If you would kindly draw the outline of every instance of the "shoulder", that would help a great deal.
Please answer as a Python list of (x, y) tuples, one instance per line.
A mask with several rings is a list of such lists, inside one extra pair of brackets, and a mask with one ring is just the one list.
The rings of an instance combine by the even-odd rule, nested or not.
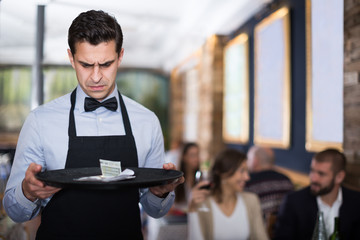
[(277, 171), (272, 170), (271, 173), (272, 171), (273, 176), (277, 177), (277, 178), (290, 181), (290, 178), (284, 174)]
[[(261, 214), (262, 216), (262, 213), (260, 201), (259, 197), (255, 194), (250, 192), (242, 192), (238, 194), (239, 195), (237, 196), (241, 198), (246, 209), (248, 214), (248, 218), (250, 222), (253, 222), (257, 220), (255, 219), (262, 219)], [(241, 200), (240, 202), (239, 200), (237, 204), (241, 204)]]
[(252, 205), (260, 202), (259, 197), (254, 193), (245, 191), (240, 193), (239, 194), (239, 195), (244, 201), (246, 205)]
[(360, 192), (358, 191), (352, 190), (346, 187), (342, 186), (341, 189), (342, 187), (342, 192), (344, 199), (347, 198), (352, 198), (352, 200), (358, 199), (359, 201), (360, 199)]
[(359, 206), (360, 198), (360, 192), (342, 186), (342, 198), (343, 202), (340, 211), (342, 215), (350, 217), (351, 216), (358, 216), (360, 212), (360, 204)]
[(259, 197), (254, 193), (245, 191), (238, 194), (240, 195), (240, 196), (247, 199), (256, 199)]
[(303, 188), (299, 190), (291, 192), (290, 193), (286, 195), (286, 201), (289, 202), (297, 202), (309, 200), (313, 200), (317, 199), (312, 195), (311, 196), (310, 190), (310, 186)]
[(62, 96), (46, 103), (34, 109), (33, 112), (37, 114), (45, 114), (51, 112), (58, 112), (66, 110), (69, 111), (71, 106), (70, 99), (70, 93), (67, 94)]
[(41, 121), (46, 121), (50, 119), (56, 119), (60, 117), (67, 117), (68, 119), (68, 114), (71, 106), (70, 99), (70, 93), (55, 99), (38, 107), (31, 111), (30, 115)]
[(288, 181), (290, 182), (291, 180), (285, 175), (279, 172), (272, 170), (267, 170), (263, 171), (252, 173), (249, 175), (251, 176), (250, 181), (260, 181), (269, 180)]

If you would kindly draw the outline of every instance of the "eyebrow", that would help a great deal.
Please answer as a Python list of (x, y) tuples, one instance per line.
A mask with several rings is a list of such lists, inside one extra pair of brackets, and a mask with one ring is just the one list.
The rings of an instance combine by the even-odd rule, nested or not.
[[(98, 64), (101, 68), (103, 66), (108, 66), (112, 64), (114, 61), (115, 63), (115, 60), (112, 60), (108, 61), (104, 63), (100, 63)], [(84, 62), (80, 60), (78, 60), (79, 63), (84, 66), (91, 67), (96, 65), (94, 64), (89, 64), (91, 63)]]
[(313, 169), (315, 168), (310, 168), (310, 169), (311, 172), (315, 172), (321, 175), (325, 175), (327, 173), (325, 171), (317, 170)]

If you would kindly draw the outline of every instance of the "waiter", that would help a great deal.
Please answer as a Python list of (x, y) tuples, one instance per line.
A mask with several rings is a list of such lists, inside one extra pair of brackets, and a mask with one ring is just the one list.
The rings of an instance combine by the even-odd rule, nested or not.
[(174, 164), (164, 164), (164, 149), (163, 138), (159, 122), (155, 114), (132, 100), (120, 94), (115, 83), (118, 68), (122, 60), (124, 52), (122, 47), (123, 39), (121, 28), (115, 18), (102, 11), (91, 10), (80, 14), (72, 23), (68, 31), (69, 57), (72, 66), (76, 71), (78, 86), (73, 92), (52, 101), (33, 110), (26, 120), (20, 133), (14, 161), (3, 202), (7, 214), (16, 222), (28, 221), (41, 213), (41, 222), (36, 239), (115, 239), (142, 239), (139, 205), (139, 201), (148, 215), (156, 218), (165, 215), (173, 203), (174, 197), (173, 189), (185, 180), (181, 178), (166, 185), (153, 187), (146, 189), (128, 188), (113, 190), (62, 189), (46, 185), (34, 176), (43, 170), (90, 167), (99, 167), (99, 159), (120, 160), (122, 167), (143, 167), (175, 169)]

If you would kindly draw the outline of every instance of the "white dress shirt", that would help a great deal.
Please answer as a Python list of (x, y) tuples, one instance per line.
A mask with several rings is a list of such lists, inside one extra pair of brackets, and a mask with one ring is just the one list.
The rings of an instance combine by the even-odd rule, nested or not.
[(334, 205), (330, 206), (325, 203), (321, 200), (321, 196), (317, 196), (317, 203), (319, 211), (323, 211), (324, 221), (328, 238), (333, 233), (334, 229), (334, 218), (339, 216), (339, 210), (342, 204), (342, 190), (340, 186), (338, 193), (337, 198), (333, 204)]
[[(15, 222), (23, 222), (31, 219), (38, 214), (41, 206), (45, 206), (51, 198), (40, 200), (33, 202), (29, 201), (23, 194), (21, 184), (29, 164), (33, 162), (42, 165), (44, 169), (50, 170), (63, 169), (65, 166), (68, 148), (68, 134), (70, 103), (70, 93), (37, 108), (30, 113), (25, 122), (20, 133), (11, 173), (7, 185), (3, 202), (7, 213)], [(163, 137), (159, 121), (155, 114), (138, 103), (122, 95), (128, 113), (131, 126), (136, 145), (138, 157), (138, 167), (161, 168), (164, 162), (164, 146)], [(83, 91), (80, 86), (77, 87), (76, 102), (74, 112), (76, 126), (77, 136), (94, 136), (117, 135), (125, 135), (125, 131), (122, 117), (120, 107), (114, 112), (101, 107), (92, 112), (85, 112), (84, 107), (84, 100), (87, 96)], [(149, 192), (148, 189), (141, 189), (140, 194), (140, 201), (144, 209), (150, 216), (159, 217), (163, 216), (170, 208), (174, 199), (174, 193), (169, 194), (165, 199), (159, 198)], [(105, 100), (115, 96), (119, 103), (117, 87), (114, 90)]]

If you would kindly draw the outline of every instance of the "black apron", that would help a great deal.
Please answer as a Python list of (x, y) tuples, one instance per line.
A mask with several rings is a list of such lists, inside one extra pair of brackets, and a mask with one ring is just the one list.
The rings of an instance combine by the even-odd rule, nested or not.
[[(115, 190), (90, 190), (65, 188), (55, 194), (43, 210), (41, 216), (41, 224), (38, 230), (36, 240), (78, 239), (143, 239), (141, 229), (141, 225), (139, 205), (139, 190), (136, 188), (123, 188)], [(71, 95), (71, 107), (69, 119), (69, 127), (68, 131), (69, 139), (69, 146), (65, 168), (100, 167), (99, 159), (114, 160), (119, 160), (123, 170), (127, 167), (138, 167), (138, 160), (136, 146), (132, 132), (128, 115), (122, 98), (119, 92), (119, 98), (126, 136), (89, 136), (77, 137), (74, 115), (74, 111), (76, 96), (76, 88)]]

